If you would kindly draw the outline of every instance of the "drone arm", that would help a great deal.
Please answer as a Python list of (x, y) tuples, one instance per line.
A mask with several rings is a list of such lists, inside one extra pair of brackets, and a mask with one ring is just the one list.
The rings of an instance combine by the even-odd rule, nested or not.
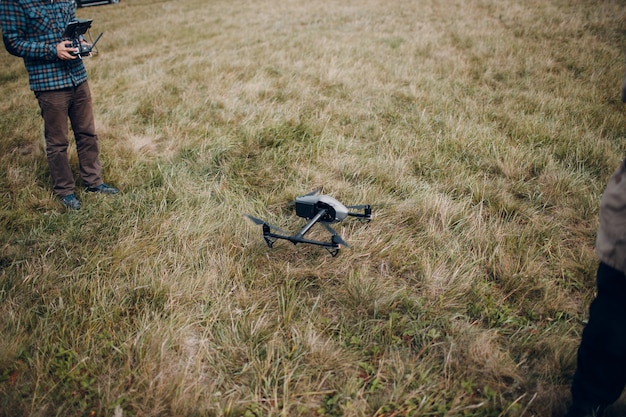
[(303, 239), (304, 236), (314, 225), (316, 223), (326, 214), (327, 210), (325, 209), (320, 209), (315, 216), (310, 219), (307, 223), (294, 237), (294, 238), (299, 240)]
[(338, 248), (339, 243), (333, 241), (329, 242), (318, 241), (316, 240), (306, 239), (297, 235), (292, 236), (282, 235), (270, 232), (268, 233), (264, 233), (264, 237), (268, 243), (268, 246), (271, 247), (270, 241), (272, 244), (274, 239), (280, 239), (289, 241), (295, 244), (302, 243), (307, 244), (311, 244), (328, 248)]
[(350, 216), (360, 218), (360, 219), (371, 220), (372, 216), (372, 210), (370, 205), (364, 205), (366, 206), (362, 206), (363, 212), (363, 213), (348, 212), (347, 215)]
[[(272, 232), (270, 226), (263, 222), (263, 236), (269, 248), (273, 247), (274, 242), (278, 239), (287, 240), (291, 242), (295, 245), (299, 243), (310, 244), (324, 247), (334, 258), (339, 252), (340, 245), (347, 245), (331, 228), (330, 230), (333, 235), (333, 237), (330, 242), (325, 242), (316, 240), (306, 239), (305, 240), (304, 235), (327, 213), (327, 209), (320, 209), (316, 215), (308, 221), (306, 225), (296, 234), (292, 236), (285, 235)], [(328, 229), (330, 227), (326, 225)]]
[[(307, 223), (297, 234), (290, 236), (274, 233), (271, 232), (269, 225), (263, 223), (263, 233), (264, 237), (268, 243), (273, 239), (280, 239), (287, 240), (295, 244), (301, 243), (312, 244), (329, 248), (337, 248), (339, 243), (335, 241), (335, 239), (330, 242), (326, 242), (314, 240), (305, 239), (304, 236), (326, 213), (327, 209), (320, 209), (314, 217), (310, 219)], [(330, 229), (332, 234), (336, 235), (332, 229)]]
[(352, 206), (352, 208), (358, 209), (362, 209), (364, 213), (348, 212), (348, 216), (356, 217), (362, 219), (364, 219), (368, 221), (371, 220), (372, 216), (372, 209), (371, 205), (367, 204), (366, 205), (358, 206)]

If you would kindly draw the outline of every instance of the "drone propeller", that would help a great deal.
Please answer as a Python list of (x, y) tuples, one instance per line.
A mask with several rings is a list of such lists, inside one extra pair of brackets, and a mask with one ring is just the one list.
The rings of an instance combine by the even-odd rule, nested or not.
[(259, 225), (265, 225), (282, 233), (288, 233), (278, 227), (268, 223), (262, 220), (247, 214), (244, 215), (247, 217), (256, 224)]
[(331, 233), (333, 237), (333, 241), (339, 244), (349, 248), (350, 246), (333, 228), (326, 223), (322, 223), (323, 226)]
[(306, 197), (316, 195), (320, 193), (321, 191), (321, 187), (318, 187), (312, 191), (300, 197)]

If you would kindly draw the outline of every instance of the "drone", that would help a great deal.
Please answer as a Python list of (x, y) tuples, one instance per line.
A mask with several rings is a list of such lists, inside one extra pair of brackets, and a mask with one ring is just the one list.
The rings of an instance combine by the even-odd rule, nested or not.
[[(341, 246), (350, 247), (329, 224), (338, 223), (349, 217), (354, 217), (364, 221), (370, 221), (372, 217), (372, 209), (370, 205), (345, 206), (333, 197), (321, 194), (317, 190), (295, 199), (295, 209), (296, 215), (308, 221), (297, 233), (291, 235), (278, 227), (250, 215), (245, 215), (255, 223), (262, 226), (264, 240), (269, 248), (272, 248), (275, 242), (280, 239), (290, 241), (295, 245), (301, 243), (315, 245), (323, 247), (334, 257), (338, 254)], [(316, 223), (320, 223), (331, 235), (330, 241), (324, 241), (308, 239), (304, 237)], [(361, 211), (356, 213), (349, 209)], [(271, 231), (275, 229), (278, 233)]]

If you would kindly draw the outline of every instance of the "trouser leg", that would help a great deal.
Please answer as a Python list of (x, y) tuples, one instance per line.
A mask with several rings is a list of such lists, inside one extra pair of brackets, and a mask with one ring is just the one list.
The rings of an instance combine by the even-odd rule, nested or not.
[(60, 196), (64, 196), (73, 193), (75, 188), (74, 179), (70, 167), (67, 150), (68, 148), (68, 126), (67, 117), (71, 93), (68, 89), (52, 91), (34, 92), (38, 101), (44, 123), (44, 134), (46, 145), (46, 153), (53, 184), (53, 191)]
[(588, 323), (583, 331), (581, 342), (578, 350), (577, 367), (572, 386), (572, 396), (574, 404), (582, 404), (594, 406), (603, 406), (610, 405), (618, 399), (626, 384), (626, 277), (624, 273), (600, 262), (597, 274), (597, 295), (590, 307)]
[(81, 177), (84, 185), (94, 187), (102, 184), (101, 171), (101, 164), (99, 158), (99, 153), (98, 138), (95, 132), (95, 125), (91, 95), (88, 83), (85, 82), (74, 89), (74, 96), (69, 108), (68, 113), (74, 134), (75, 138)]

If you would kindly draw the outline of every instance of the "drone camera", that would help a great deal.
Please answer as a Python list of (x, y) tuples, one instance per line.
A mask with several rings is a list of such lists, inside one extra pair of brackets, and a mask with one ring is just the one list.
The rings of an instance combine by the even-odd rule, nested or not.
[(297, 216), (310, 219), (315, 216), (317, 212), (316, 205), (314, 202), (304, 201), (296, 201), (295, 208)]
[(296, 215), (303, 218), (310, 219), (314, 218), (321, 210), (325, 210), (324, 215), (320, 219), (321, 221), (328, 222), (334, 222), (336, 219), (336, 210), (330, 205), (319, 201), (315, 202), (309, 201), (298, 201), (297, 199), (295, 207), (296, 211)]

